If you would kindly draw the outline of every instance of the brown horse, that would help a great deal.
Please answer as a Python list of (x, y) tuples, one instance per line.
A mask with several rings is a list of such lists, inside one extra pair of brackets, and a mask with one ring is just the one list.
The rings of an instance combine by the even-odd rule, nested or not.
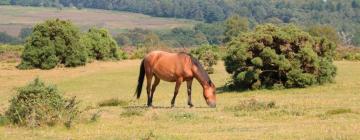
[[(176, 97), (178, 93), (179, 88), (182, 82), (187, 81), (188, 105), (193, 108), (193, 105), (191, 99), (191, 92), (192, 82), (194, 78), (202, 85), (203, 89), (203, 95), (207, 103), (211, 107), (216, 107), (216, 96), (215, 92), (216, 90), (215, 86), (209, 77), (207, 73), (203, 68), (199, 62), (199, 61), (194, 58), (188, 54), (184, 53), (171, 53), (160, 51), (152, 51), (142, 60), (141, 64), (140, 71), (136, 93), (139, 100), (145, 75), (147, 79), (147, 88), (146, 86), (148, 100), (147, 101), (147, 105), (151, 108), (154, 93), (156, 88), (161, 80), (172, 82), (176, 82), (175, 90), (174, 95), (171, 101), (171, 107), (174, 107)], [(154, 76), (155, 80), (152, 86), (152, 80)]]

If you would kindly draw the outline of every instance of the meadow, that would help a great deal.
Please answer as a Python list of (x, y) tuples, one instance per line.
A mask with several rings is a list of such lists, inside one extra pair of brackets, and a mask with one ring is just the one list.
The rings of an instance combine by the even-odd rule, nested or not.
[(171, 29), (177, 27), (190, 27), (196, 22), (192, 20), (177, 19), (173, 18), (163, 18), (153, 17), (141, 14), (131, 13), (127, 12), (111, 11), (103, 10), (87, 9), (83, 9), (79, 10), (75, 8), (64, 8), (61, 10), (55, 8), (35, 7), (9, 6), (0, 6), (0, 32), (6, 32), (11, 35), (17, 36), (22, 28), (27, 27), (31, 27), (34, 25), (47, 19), (51, 19), (58, 18), (65, 20), (71, 20), (83, 30), (93, 27), (98, 27), (105, 28), (109, 29), (113, 33), (118, 33), (123, 31), (123, 30), (135, 28), (140, 28), (158, 30), (162, 30)]
[[(182, 84), (175, 108), (170, 108), (170, 101), (173, 94), (174, 84), (161, 81), (154, 96), (153, 108), (146, 108), (146, 97), (144, 92), (140, 100), (136, 100), (134, 96), (140, 60), (124, 60), (116, 62), (94, 62), (83, 67), (73, 68), (58, 68), (51, 70), (19, 70), (15, 68), (16, 63), (0, 62), (0, 114), (4, 113), (12, 96), (16, 94), (16, 88), (25, 85), (37, 76), (49, 83), (56, 84), (66, 97), (76, 96), (81, 102), (80, 104), (83, 111), (80, 118), (72, 128), (68, 129), (62, 125), (50, 127), (32, 128), (26, 128), (14, 126), (0, 126), (0, 139), (12, 140), (19, 139), (135, 139), (262, 139), (292, 139), (337, 140), (360, 139), (360, 62), (340, 61), (335, 61), (338, 71), (335, 83), (301, 89), (267, 90), (233, 92), (217, 91), (217, 108), (208, 108), (202, 96), (200, 85), (194, 81), (193, 98), (194, 108), (188, 108), (187, 103), (186, 84)], [(223, 63), (219, 63), (215, 68), (215, 73), (210, 76), (217, 87), (223, 87), (229, 77), (224, 68)], [(124, 102), (116, 106), (99, 106), (100, 103), (110, 99), (118, 99)]]

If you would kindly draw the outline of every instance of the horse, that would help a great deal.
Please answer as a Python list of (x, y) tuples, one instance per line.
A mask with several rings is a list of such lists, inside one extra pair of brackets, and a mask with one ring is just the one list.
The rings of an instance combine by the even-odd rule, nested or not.
[[(147, 83), (146, 89), (147, 91), (147, 106), (152, 108), (152, 103), (155, 90), (161, 80), (169, 82), (176, 82), (175, 87), (174, 93), (173, 97), (171, 101), (171, 107), (174, 107), (175, 103), (175, 100), (182, 82), (187, 81), (188, 104), (190, 108), (194, 106), (191, 99), (191, 93), (192, 83), (194, 78), (200, 83), (203, 89), (203, 95), (206, 102), (209, 107), (214, 108), (216, 107), (216, 88), (214, 84), (211, 80), (207, 73), (197, 59), (186, 53), (172, 53), (161, 51), (153, 51), (148, 53), (141, 62), (139, 75), (138, 80), (137, 88), (135, 93), (138, 99), (140, 98), (143, 84), (146, 75)], [(155, 79), (152, 85), (152, 80), (153, 76)]]

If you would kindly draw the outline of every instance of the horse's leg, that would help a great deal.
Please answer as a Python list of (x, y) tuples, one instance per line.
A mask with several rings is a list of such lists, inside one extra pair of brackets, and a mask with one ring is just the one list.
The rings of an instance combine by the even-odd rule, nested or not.
[(176, 82), (175, 91), (174, 90), (174, 95), (171, 102), (171, 107), (174, 107), (175, 103), (175, 100), (179, 90), (182, 80), (180, 79), (179, 78)]
[(191, 96), (192, 88), (192, 83), (193, 79), (187, 81), (187, 86), (188, 100), (188, 104), (190, 108), (193, 107)]
[(155, 80), (152, 86), (151, 90), (151, 94), (150, 98), (151, 96), (150, 102), (150, 106), (152, 106), (152, 104), (154, 93), (156, 89), (156, 88), (158, 85), (160, 81), (160, 80), (157, 76), (153, 76), (155, 77)]
[(147, 106), (150, 107), (151, 107), (151, 85), (153, 74), (152, 73), (148, 73), (147, 71), (146, 75), (147, 79), (147, 88), (146, 86), (147, 94), (147, 100), (148, 98), (147, 102)]

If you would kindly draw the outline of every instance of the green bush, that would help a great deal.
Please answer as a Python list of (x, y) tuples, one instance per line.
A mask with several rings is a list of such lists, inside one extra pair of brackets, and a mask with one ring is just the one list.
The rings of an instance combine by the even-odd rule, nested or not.
[(230, 83), (230, 88), (253, 89), (278, 87), (281, 85), (288, 88), (297, 87), (306, 87), (311, 85), (332, 82), (336, 74), (336, 68), (333, 64), (333, 58), (335, 54), (336, 45), (325, 38), (314, 37), (292, 25), (281, 27), (275, 26), (271, 24), (257, 26), (255, 31), (242, 34), (232, 40), (227, 44), (228, 50), (224, 59), (227, 72), (232, 73), (232, 80)]
[(22, 55), (22, 61), (18, 68), (23, 69), (39, 68), (42, 69), (51, 69), (55, 67), (59, 64), (62, 64), (68, 67), (72, 67), (81, 65), (85, 65), (87, 60), (87, 56), (86, 49), (81, 45), (79, 41), (80, 37), (79, 30), (69, 21), (65, 21), (57, 19), (53, 20), (48, 20), (43, 23), (36, 25), (33, 30), (32, 33), (27, 40), (25, 44), (25, 48)]
[(64, 123), (66, 127), (70, 127), (72, 123), (77, 117), (79, 113), (78, 107), (78, 103), (75, 98), (69, 99), (65, 99), (59, 92), (55, 86), (48, 86), (43, 82), (37, 78), (32, 82), (24, 87), (19, 88), (17, 95), (10, 100), (10, 106), (5, 114), (12, 124), (14, 124), (22, 126), (35, 127), (47, 125), (50, 126), (54, 125), (58, 123)]
[(202, 45), (201, 47), (197, 47), (197, 48), (191, 50), (191, 55), (200, 61), (200, 62), (204, 67), (206, 71), (210, 74), (214, 73), (214, 71), (213, 66), (217, 64), (217, 62), (219, 59), (219, 51), (218, 47), (214, 46), (206, 45)]
[(105, 29), (100, 29), (92, 28), (86, 33), (81, 37), (81, 43), (86, 49), (87, 47), (87, 51), (89, 58), (98, 60), (102, 60), (121, 59), (122, 56), (116, 51), (121, 51), (117, 49), (118, 47), (116, 42), (112, 37), (110, 33)]

